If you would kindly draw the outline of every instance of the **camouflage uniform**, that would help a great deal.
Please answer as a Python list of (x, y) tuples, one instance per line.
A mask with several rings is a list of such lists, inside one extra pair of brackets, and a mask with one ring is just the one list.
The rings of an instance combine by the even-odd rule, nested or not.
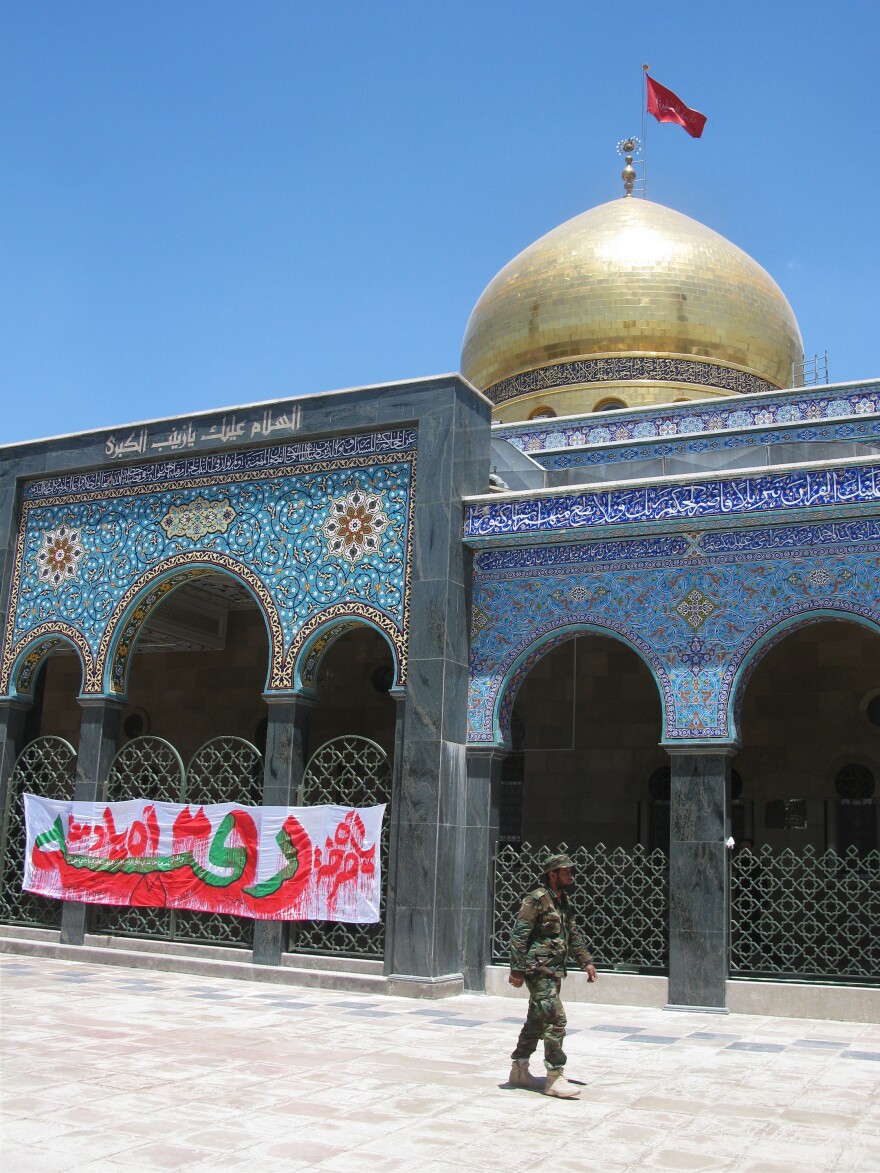
[(560, 996), (561, 982), (566, 973), (566, 961), (570, 955), (582, 969), (592, 963), (584, 938), (574, 922), (568, 899), (564, 892), (557, 897), (548, 886), (539, 886), (525, 898), (512, 932), (510, 942), (511, 972), (523, 974), (530, 996), (527, 1018), (511, 1058), (515, 1061), (526, 1059), (534, 1053), (540, 1040), (544, 1041), (545, 1065), (548, 1070), (565, 1068), (566, 1058), (562, 1046), (567, 1020)]

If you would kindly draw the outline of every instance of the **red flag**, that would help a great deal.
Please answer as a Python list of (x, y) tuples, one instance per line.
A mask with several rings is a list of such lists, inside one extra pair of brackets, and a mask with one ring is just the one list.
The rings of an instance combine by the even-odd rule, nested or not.
[(705, 115), (688, 107), (677, 95), (648, 76), (647, 81), (647, 111), (655, 116), (660, 123), (673, 122), (683, 127), (691, 137), (697, 138), (701, 136), (707, 119)]

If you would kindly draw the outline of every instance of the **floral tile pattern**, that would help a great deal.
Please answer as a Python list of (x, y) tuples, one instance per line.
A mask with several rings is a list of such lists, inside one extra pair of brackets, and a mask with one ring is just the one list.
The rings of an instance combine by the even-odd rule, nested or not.
[(289, 465), (282, 462), (287, 448), (176, 461), (31, 482), (25, 493), (5, 637), (0, 687), (5, 694), (27, 684), (15, 674), (22, 668), (31, 682), (39, 656), (34, 643), (64, 637), (79, 649), (84, 665), (83, 693), (124, 692), (128, 660), (141, 625), (166, 592), (188, 578), (219, 569), (245, 584), (265, 615), (270, 635), (271, 663), (267, 688), (284, 690), (295, 686), (300, 651), (327, 625), (352, 616), (381, 629), (394, 647), (399, 684), (405, 679), (416, 430), (399, 430), (331, 441), (339, 455), (310, 463), (297, 449)]

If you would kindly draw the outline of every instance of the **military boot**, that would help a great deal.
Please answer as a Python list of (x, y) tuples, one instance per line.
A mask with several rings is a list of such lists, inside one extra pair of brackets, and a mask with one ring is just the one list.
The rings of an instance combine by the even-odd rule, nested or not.
[(532, 1076), (529, 1070), (529, 1060), (526, 1058), (513, 1061), (509, 1078), (510, 1085), (514, 1087), (520, 1087), (532, 1090), (538, 1090), (542, 1089), (543, 1085), (542, 1081)]
[(544, 1094), (561, 1098), (577, 1098), (580, 1094), (580, 1090), (565, 1079), (564, 1069), (548, 1069), (546, 1083), (544, 1089)]

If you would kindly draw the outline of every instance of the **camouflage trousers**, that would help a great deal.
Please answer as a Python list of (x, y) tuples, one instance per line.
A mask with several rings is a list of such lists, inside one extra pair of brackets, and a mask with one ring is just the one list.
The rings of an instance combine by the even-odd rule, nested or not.
[(530, 997), (526, 1021), (520, 1033), (516, 1047), (511, 1056), (513, 1060), (529, 1058), (537, 1048), (539, 1041), (543, 1040), (545, 1066), (549, 1069), (563, 1068), (566, 1063), (566, 1056), (562, 1047), (567, 1021), (560, 995), (561, 977), (538, 975), (525, 978)]

